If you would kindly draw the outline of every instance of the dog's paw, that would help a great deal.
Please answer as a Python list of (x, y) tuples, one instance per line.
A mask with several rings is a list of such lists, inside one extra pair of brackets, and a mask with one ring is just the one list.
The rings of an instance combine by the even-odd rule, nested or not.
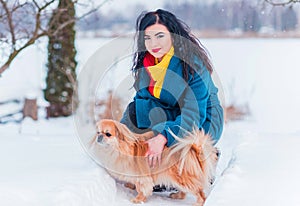
[(146, 197), (136, 196), (138, 197), (136, 197), (132, 199), (131, 200), (132, 203), (137, 204), (145, 203), (146, 201)]
[(205, 204), (203, 203), (197, 203), (193, 204), (193, 206), (203, 206)]
[(170, 198), (175, 199), (185, 199), (186, 195), (187, 194), (181, 191), (179, 191), (175, 193), (171, 193), (169, 196)]
[(134, 184), (130, 183), (128, 183), (128, 182), (124, 184), (125, 187), (131, 189), (131, 190), (135, 190), (136, 188), (136, 186)]

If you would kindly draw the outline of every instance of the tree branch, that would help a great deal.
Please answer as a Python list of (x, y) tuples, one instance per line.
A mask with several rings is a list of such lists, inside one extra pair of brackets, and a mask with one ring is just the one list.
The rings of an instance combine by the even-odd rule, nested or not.
[(43, 36), (45, 36), (48, 34), (44, 32), (43, 33), (37, 34), (28, 40), (23, 46), (18, 49), (14, 49), (12, 53), (9, 56), (7, 60), (0, 69), (0, 77), (2, 73), (7, 69), (8, 69), (9, 66), (16, 56), (23, 50), (29, 46), (35, 43), (35, 41), (39, 38)]
[[(17, 5), (18, 6), (13, 7), (10, 13), (12, 13), (16, 11), (18, 9), (26, 5), (27, 3), (26, 1), (25, 3)], [(7, 16), (6, 12), (4, 15), (0, 15), (0, 19), (5, 17), (6, 16)], [(3, 6), (2, 2), (3, 4), (3, 0), (0, 0), (0, 2)]]
[[(0, 18), (3, 22), (7, 24), (9, 35), (10, 33), (10, 39), (6, 38), (0, 39), (0, 41), (8, 45), (12, 48), (10, 53), (7, 55), (8, 57), (6, 61), (0, 66), (0, 76), (7, 69), (8, 69), (11, 63), (18, 54), (27, 47), (35, 43), (36, 40), (43, 36), (48, 36), (55, 35), (64, 28), (80, 19), (81, 19), (98, 10), (104, 4), (110, 0), (103, 0), (102, 3), (85, 13), (79, 17), (72, 19), (66, 21), (60, 25), (57, 29), (53, 30), (51, 27), (51, 25), (45, 28), (42, 28), (42, 16), (48, 19), (48, 15), (44, 12), (54, 3), (58, 0), (53, 0), (43, 1), (43, 4), (39, 4), (37, 0), (27, 1), (21, 3), (17, 0), (15, 2), (12, 6), (8, 5), (6, 0), (0, 0), (0, 4), (3, 8), (4, 14), (0, 16)], [(33, 7), (35, 12), (34, 16), (35, 21), (34, 26), (31, 30), (29, 29), (31, 25), (27, 29), (26, 24), (21, 32), (17, 29), (18, 25), (15, 19), (13, 19), (13, 14), (16, 10), (26, 5)], [(65, 9), (59, 11), (55, 9), (51, 12), (57, 12), (58, 16), (66, 12)], [(24, 37), (29, 40), (23, 43)], [(75, 1), (76, 4), (80, 1)], [(22, 41), (22, 45), (17, 45), (21, 43)], [(24, 36), (21, 34), (27, 34)]]
[[(70, 24), (71, 24), (91, 14), (92, 13), (96, 12), (100, 8), (107, 2), (111, 0), (104, 0), (103, 2), (93, 9), (92, 9), (87, 12), (83, 14), (79, 17), (77, 17), (73, 19), (71, 19), (65, 22), (58, 27), (53, 33), (49, 34), (50, 35), (55, 35), (64, 28)], [(62, 13), (66, 11), (59, 11)]]
[(91, 14), (92, 13), (93, 13), (100, 9), (103, 5), (109, 1), (112, 1), (110, 0), (104, 0), (104, 1), (93, 9), (92, 9), (89, 11), (80, 16), (81, 17), (75, 18), (78, 20), (83, 18)]
[(0, 0), (0, 2), (2, 5), (5, 12), (7, 16), (8, 25), (11, 36), (11, 38), (13, 50), (15, 50), (16, 41), (14, 27), (12, 16), (12, 13), (7, 6), (6, 2), (2, 0)]
[(276, 2), (273, 0), (263, 0), (266, 2), (274, 6), (284, 6), (296, 3), (300, 3), (300, 0), (287, 0), (283, 2)]

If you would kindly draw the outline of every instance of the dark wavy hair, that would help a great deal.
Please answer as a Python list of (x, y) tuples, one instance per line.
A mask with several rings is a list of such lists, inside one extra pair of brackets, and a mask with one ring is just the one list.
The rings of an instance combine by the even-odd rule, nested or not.
[(147, 51), (145, 46), (144, 37), (144, 32), (146, 28), (154, 24), (158, 23), (166, 26), (170, 33), (173, 41), (174, 51), (174, 55), (179, 58), (183, 67), (183, 75), (187, 81), (189, 72), (193, 73), (195, 68), (197, 67), (193, 58), (190, 58), (197, 56), (201, 60), (208, 71), (212, 73), (213, 69), (212, 65), (205, 48), (197, 38), (190, 32), (190, 28), (182, 21), (178, 19), (175, 15), (168, 11), (160, 9), (149, 12), (142, 12), (138, 17), (136, 23), (136, 35), (135, 37), (137, 46), (137, 50), (134, 55), (132, 70), (137, 79), (139, 68), (143, 67), (143, 60)]

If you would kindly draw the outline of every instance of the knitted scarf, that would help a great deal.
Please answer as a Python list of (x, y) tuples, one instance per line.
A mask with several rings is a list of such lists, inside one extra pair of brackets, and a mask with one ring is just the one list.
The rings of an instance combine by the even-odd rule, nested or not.
[(171, 47), (171, 48), (168, 53), (164, 56), (160, 63), (157, 59), (158, 58), (153, 57), (150, 53), (147, 52), (144, 58), (143, 63), (150, 78), (150, 81), (148, 89), (149, 93), (160, 100), (160, 96), (163, 84), (167, 69), (169, 65), (170, 61), (174, 54), (174, 47)]

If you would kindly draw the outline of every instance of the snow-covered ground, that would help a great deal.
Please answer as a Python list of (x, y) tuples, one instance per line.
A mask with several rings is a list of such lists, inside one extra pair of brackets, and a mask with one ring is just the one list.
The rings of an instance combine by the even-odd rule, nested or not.
[[(279, 206), (286, 205), (295, 206), (300, 205), (300, 201), (298, 197), (300, 181), (300, 156), (297, 150), (300, 143), (300, 130), (299, 126), (300, 104), (299, 61), (300, 43), (299, 39), (204, 39), (203, 43), (209, 50), (224, 89), (226, 104), (249, 105), (251, 115), (243, 121), (227, 123), (222, 139), (217, 144), (222, 153), (217, 170), (218, 174), (214, 187), (205, 205), (239, 206), (244, 205)], [(129, 200), (136, 194), (114, 181), (85, 151), (78, 136), (74, 117), (62, 118), (46, 120), (41, 110), (39, 122), (26, 119), (21, 123), (7, 123), (0, 126), (0, 205), (11, 206), (59, 205), (74, 206), (113, 205), (117, 206), (132, 205)], [(45, 61), (46, 50), (32, 47), (20, 55), (12, 66), (0, 79), (0, 102), (9, 99), (17, 98), (22, 100), (25, 95), (34, 94), (39, 98), (39, 104), (44, 106), (41, 90), (43, 84)], [(105, 39), (84, 39), (78, 41), (78, 55), (79, 67), (83, 66), (96, 49), (109, 40)], [(196, 199), (190, 194), (185, 200), (171, 200), (163, 193), (153, 195), (145, 205), (192, 205)], [(14, 109), (21, 109), (20, 105), (15, 103), (6, 106), (0, 105), (0, 116)], [(130, 72), (127, 67), (123, 72)], [(118, 70), (123, 68), (119, 65)]]

